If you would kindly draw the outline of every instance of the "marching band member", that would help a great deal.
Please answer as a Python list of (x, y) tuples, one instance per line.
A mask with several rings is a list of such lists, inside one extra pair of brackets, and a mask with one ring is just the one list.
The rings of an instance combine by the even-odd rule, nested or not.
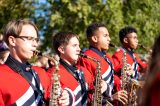
[[(99, 23), (95, 23), (88, 26), (88, 27), (86, 31), (87, 38), (89, 42), (90, 46), (88, 50), (84, 51), (84, 54), (89, 55), (87, 56), (93, 57), (100, 61), (101, 65), (101, 72), (102, 78), (106, 83), (108, 85), (107, 89), (105, 93), (103, 93), (104, 98), (103, 101), (103, 106), (106, 102), (106, 99), (112, 102), (116, 100), (121, 101), (124, 105), (127, 101), (127, 92), (123, 90), (119, 91), (118, 90), (120, 86), (120, 82), (118, 78), (119, 77), (114, 76), (114, 66), (112, 62), (111, 56), (105, 52), (109, 49), (109, 44), (111, 39), (110, 38), (109, 33), (107, 29), (104, 24)], [(79, 63), (79, 64), (83, 66), (89, 70), (89, 71), (93, 78), (94, 78), (95, 74), (96, 66), (95, 62), (92, 61), (88, 59), (84, 58), (80, 58)], [(116, 90), (114, 89), (115, 87), (116, 89)]]
[[(58, 74), (60, 75), (60, 81), (62, 88), (68, 90), (70, 100), (69, 102), (69, 106), (73, 105), (74, 106), (86, 106), (88, 101), (88, 92), (90, 89), (91, 88), (92, 90), (93, 81), (91, 76), (90, 78), (90, 73), (87, 72), (85, 68), (81, 67), (77, 67), (76, 64), (79, 57), (80, 52), (79, 41), (78, 35), (75, 34), (71, 32), (58, 32), (53, 38), (53, 47), (56, 53), (58, 54), (60, 58), (59, 62), (60, 62)], [(53, 72), (53, 68), (52, 68), (48, 70), (49, 75), (51, 75)]]
[(1, 69), (0, 76), (0, 106), (29, 106), (43, 106), (45, 105), (48, 98), (47, 93), (49, 90), (50, 83), (46, 72), (42, 69), (35, 66), (33, 66), (27, 62), (30, 58), (31, 59), (37, 46), (38, 46), (38, 39), (39, 41), (38, 34), (38, 30), (34, 23), (30, 21), (26, 20), (14, 20), (9, 22), (6, 26), (4, 30), (4, 40), (7, 44), (9, 48), (10, 52), (10, 54), (7, 59), (5, 63), (2, 65), (0, 65), (0, 71)]
[(133, 71), (131, 72), (130, 72), (133, 78), (135, 79), (139, 79), (139, 74), (140, 76), (139, 72), (144, 72), (147, 67), (147, 63), (143, 62), (139, 57), (137, 53), (136, 53), (133, 51), (137, 48), (138, 44), (138, 39), (137, 30), (135, 28), (128, 26), (123, 28), (119, 31), (119, 35), (120, 41), (122, 45), (122, 47), (115, 52), (112, 56), (113, 61), (115, 66), (115, 70), (116, 74), (120, 77), (121, 75), (121, 71), (120, 71), (122, 67), (123, 63), (122, 59), (123, 57), (123, 53), (126, 52), (127, 62), (129, 66), (130, 67), (131, 67)]

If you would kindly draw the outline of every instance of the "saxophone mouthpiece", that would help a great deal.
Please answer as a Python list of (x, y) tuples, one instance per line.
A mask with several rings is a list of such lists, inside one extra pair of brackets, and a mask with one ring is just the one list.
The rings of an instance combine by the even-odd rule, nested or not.
[(40, 51), (36, 50), (33, 52), (34, 57), (35, 56), (42, 56), (42, 53)]
[(110, 47), (114, 47), (116, 46), (110, 43), (109, 45)]
[(111, 43), (110, 42), (109, 46), (114, 48), (118, 49), (118, 46)]
[(144, 46), (140, 44), (138, 44), (138, 46), (144, 48)]
[(109, 46), (114, 48), (118, 49), (118, 46), (115, 45), (111, 43), (110, 42)]
[(83, 51), (82, 52), (81, 50), (79, 55), (82, 57), (87, 58), (87, 55), (84, 54)]

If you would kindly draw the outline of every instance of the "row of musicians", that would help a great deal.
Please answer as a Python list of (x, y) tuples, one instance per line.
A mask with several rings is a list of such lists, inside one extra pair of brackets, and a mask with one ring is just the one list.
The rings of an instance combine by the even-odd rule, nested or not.
[[(52, 40), (53, 44), (53, 48), (60, 58), (59, 63), (59, 67), (58, 71), (60, 86), (60, 93), (59, 97), (57, 101), (58, 105), (67, 106), (80, 106), (91, 105), (93, 102), (94, 92), (93, 92), (97, 84), (95, 77), (97, 75), (96, 70), (98, 69), (101, 74), (100, 90), (103, 98), (102, 105), (107, 105), (105, 104), (109, 102), (114, 105), (124, 104), (123, 105), (127, 104), (128, 100), (128, 95), (127, 91), (121, 89), (121, 81), (120, 83), (121, 75), (120, 69), (121, 70), (123, 66), (123, 61), (122, 61), (124, 52), (126, 52), (127, 62), (129, 68), (128, 75), (137, 80), (140, 78), (140, 72), (144, 72), (147, 67), (147, 63), (142, 62), (138, 56), (134, 51), (138, 45), (137, 32), (135, 28), (131, 27), (126, 27), (120, 30), (119, 35), (122, 47), (117, 50), (111, 58), (106, 52), (109, 48), (109, 45), (111, 40), (109, 33), (105, 25), (100, 23), (96, 23), (89, 25), (86, 31), (87, 38), (89, 42), (90, 46), (87, 50), (83, 51), (84, 54), (97, 60), (100, 61), (100, 69), (96, 62), (88, 58), (79, 57), (80, 51), (79, 36), (71, 32), (60, 32), (55, 35)], [(54, 77), (53, 72), (58, 70), (54, 67), (51, 68), (46, 72), (42, 70), (43, 69), (32, 65), (27, 62), (32, 56), (38, 45), (37, 41), (38, 34), (38, 30), (36, 26), (32, 22), (25, 20), (15, 20), (8, 23), (5, 28), (4, 33), (4, 39), (8, 46), (10, 51), (10, 54), (4, 64), (0, 66), (1, 71), (0, 76), (0, 92), (1, 90), (0, 99), (0, 106), (10, 105), (25, 106), (34, 105), (38, 106), (49, 105), (50, 94), (54, 93), (50, 91), (52, 84), (57, 82), (50, 80)]]
[[(94, 23), (87, 28), (86, 34), (90, 45), (89, 49), (83, 51), (83, 53), (87, 56), (94, 58), (100, 61), (100, 69), (102, 81), (101, 82), (101, 86), (102, 86), (101, 90), (103, 99), (102, 101), (102, 105), (105, 105), (108, 100), (111, 104), (115, 105), (122, 104), (127, 104), (128, 100), (128, 95), (127, 91), (123, 90), (121, 90), (120, 77), (121, 79), (121, 70), (123, 66), (123, 60), (122, 62), (124, 52), (128, 53), (126, 55), (127, 59), (126, 60), (129, 68), (129, 72), (128, 73), (132, 78), (136, 80), (140, 78), (140, 72), (144, 72), (147, 67), (147, 63), (144, 63), (134, 51), (137, 47), (138, 45), (137, 32), (135, 28), (131, 27), (126, 27), (120, 30), (119, 34), (120, 40), (122, 44), (122, 47), (117, 50), (112, 57), (106, 52), (109, 48), (110, 41), (111, 41), (108, 30), (107, 29), (104, 24), (96, 23)], [(79, 40), (77, 35), (73, 33), (67, 32), (60, 32), (55, 35), (53, 39), (53, 47), (58, 55), (60, 56), (60, 66), (59, 64), (60, 69), (58, 72), (60, 76), (60, 81), (64, 88), (70, 88), (73, 92), (73, 94), (71, 93), (69, 94), (75, 96), (75, 100), (74, 105), (79, 106), (86, 105), (86, 103), (91, 104), (86, 101), (93, 102), (92, 99), (88, 100), (88, 91), (90, 94), (93, 88), (94, 90), (95, 82), (95, 77), (97, 73), (96, 71), (98, 67), (96, 62), (89, 58), (79, 57), (80, 52), (81, 50), (79, 46)], [(50, 73), (50, 77), (52, 77), (52, 73), (54, 69), (55, 68), (48, 69), (48, 73)], [(88, 86), (85, 87), (85, 81)], [(70, 101), (70, 103), (74, 103), (72, 102)]]

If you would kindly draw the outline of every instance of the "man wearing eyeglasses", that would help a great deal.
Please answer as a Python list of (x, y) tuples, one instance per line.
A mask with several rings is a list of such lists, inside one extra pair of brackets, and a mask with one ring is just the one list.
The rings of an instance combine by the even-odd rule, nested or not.
[(11, 106), (9, 105), (18, 106), (45, 106), (49, 98), (49, 94), (48, 94), (50, 86), (50, 82), (49, 78), (44, 70), (40, 68), (35, 66), (31, 66), (27, 61), (32, 58), (33, 55), (38, 45), (38, 39), (39, 41), (38, 34), (38, 30), (34, 23), (30, 21), (26, 20), (14, 20), (9, 22), (6, 26), (4, 30), (4, 40), (7, 44), (9, 48), (10, 52), (10, 54), (7, 59), (5, 63), (5, 64), (0, 66), (0, 106)]

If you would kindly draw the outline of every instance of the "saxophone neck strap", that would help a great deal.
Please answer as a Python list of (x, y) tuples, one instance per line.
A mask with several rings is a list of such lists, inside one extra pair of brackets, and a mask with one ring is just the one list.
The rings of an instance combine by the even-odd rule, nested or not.
[(106, 57), (106, 52), (102, 51), (102, 52), (97, 49), (93, 47), (90, 47), (90, 51), (91, 50), (97, 54), (101, 57), (110, 65), (112, 70), (114, 70), (113, 65), (109, 58)]
[(31, 71), (36, 83), (38, 84), (38, 87), (35, 87), (29, 79), (24, 73), (22, 68), (19, 67), (21, 66), (19, 66), (14, 62), (15, 60), (11, 58), (13, 57), (9, 56), (5, 63), (7, 66), (8, 66), (14, 71), (22, 76), (30, 85), (34, 91), (35, 91), (42, 96), (43, 94), (43, 93), (40, 89), (40, 81), (38, 76), (37, 73), (34, 72), (33, 69), (32, 70), (30, 66), (30, 71)]
[(133, 51), (131, 50), (125, 49), (127, 48), (122, 47), (122, 50), (130, 55), (131, 57), (134, 61), (135, 62), (137, 62), (136, 58)]
[(78, 70), (78, 68), (74, 66), (72, 66), (65, 62), (64, 60), (60, 59), (60, 64), (62, 64), (68, 72), (72, 75), (73, 75), (73, 76), (78, 82), (79, 83), (80, 83), (82, 90), (86, 92), (86, 88), (85, 81), (86, 83), (83, 72), (80, 68), (80, 70), (79, 72), (77, 72)]

